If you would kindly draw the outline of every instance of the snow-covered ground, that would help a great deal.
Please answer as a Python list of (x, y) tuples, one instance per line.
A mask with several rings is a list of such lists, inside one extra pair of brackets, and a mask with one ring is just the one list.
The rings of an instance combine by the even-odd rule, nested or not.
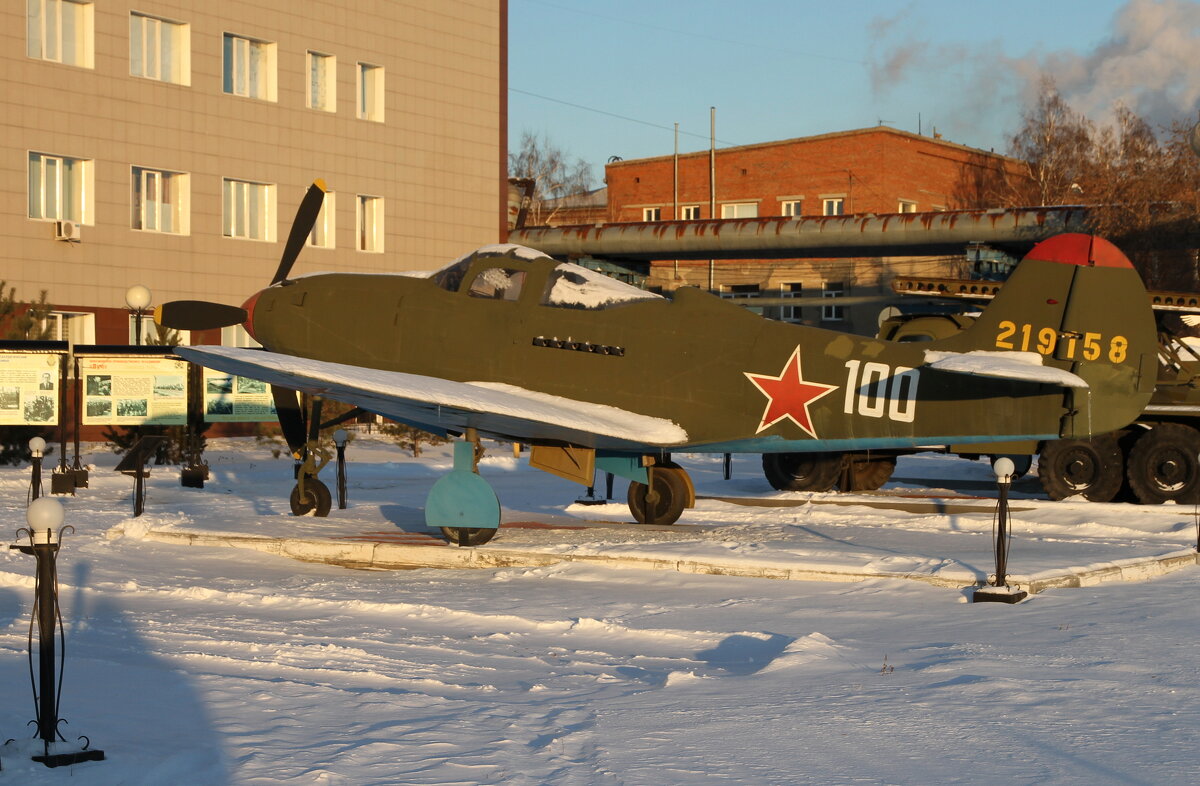
[[(427, 486), (451, 463), (443, 448), (417, 461), (382, 443), (359, 439), (349, 447), (350, 508), (321, 519), (288, 516), (291, 463), (249, 440), (215, 442), (208, 454), (214, 476), (203, 490), (180, 488), (175, 470), (154, 468), (145, 516), (131, 519), (131, 480), (110, 471), (117, 457), (92, 451), (92, 487), (64, 500), (70, 525), (58, 565), (68, 652), (61, 710), (67, 739), (86, 734), (108, 759), (49, 771), (18, 754), (34, 714), (26, 657), (34, 560), (6, 549), (0, 569), (0, 735), (23, 740), (0, 750), (0, 784), (473, 784), (1194, 783), (1200, 736), (1198, 569), (1190, 567), (1151, 581), (1046, 591), (1017, 606), (968, 603), (970, 591), (884, 578), (848, 583), (785, 581), (610, 568), (581, 562), (536, 568), (367, 572), (293, 561), (248, 551), (166, 545), (138, 536), (150, 528), (334, 537), (417, 526)], [(990, 572), (991, 511), (942, 513), (827, 504), (757, 508), (704, 498), (673, 533), (609, 527), (584, 530), (501, 530), (495, 548), (730, 558), (764, 563), (810, 561), (972, 576)], [(1013, 573), (1024, 574), (1176, 552), (1196, 544), (1196, 512), (1187, 507), (1038, 501), (1035, 481), (1014, 485)], [(578, 487), (534, 471), (497, 448), (481, 467), (513, 520), (629, 519), (623, 505), (574, 506)], [(926, 454), (902, 459), (890, 490), (946, 489), (986, 496), (987, 465)], [(805, 500), (809, 495), (777, 495), (763, 480), (755, 457), (738, 458), (733, 480), (721, 480), (719, 457), (683, 456), (701, 495)], [(24, 523), (28, 469), (0, 468), (0, 513), (11, 534)]]

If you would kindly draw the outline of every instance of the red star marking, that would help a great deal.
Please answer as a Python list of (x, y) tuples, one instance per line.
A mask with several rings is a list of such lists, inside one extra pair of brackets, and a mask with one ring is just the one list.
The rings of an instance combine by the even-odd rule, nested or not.
[(797, 345), (779, 377), (744, 372), (746, 377), (767, 397), (768, 402), (756, 433), (764, 430), (786, 418), (790, 420), (813, 438), (817, 438), (809, 411), (811, 404), (840, 386), (805, 381), (801, 370), (800, 347)]

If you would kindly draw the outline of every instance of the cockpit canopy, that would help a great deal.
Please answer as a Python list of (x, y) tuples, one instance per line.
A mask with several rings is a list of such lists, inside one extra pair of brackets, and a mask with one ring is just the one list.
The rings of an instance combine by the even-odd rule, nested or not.
[[(474, 262), (495, 260), (495, 265), (486, 267), (475, 276), (467, 290), (468, 296), (512, 301), (520, 298), (528, 270), (504, 264), (511, 260), (531, 261), (550, 258), (540, 252), (523, 246), (504, 244), (484, 247), (435, 272), (430, 278), (439, 286), (451, 292), (461, 291), (464, 280)], [(661, 299), (661, 296), (638, 288), (614, 278), (573, 263), (558, 263), (550, 274), (541, 301), (542, 305), (574, 309), (599, 310), (637, 301)]]

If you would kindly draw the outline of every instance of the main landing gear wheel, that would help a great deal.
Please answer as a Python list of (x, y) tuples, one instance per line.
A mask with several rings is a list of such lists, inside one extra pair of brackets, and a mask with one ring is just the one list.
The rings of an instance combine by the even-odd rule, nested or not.
[(450, 543), (461, 546), (478, 546), (487, 543), (494, 537), (498, 530), (497, 528), (475, 528), (441, 527), (442, 533)]
[(1200, 466), (1197, 455), (1200, 450), (1200, 433), (1187, 425), (1164, 423), (1155, 426), (1140, 436), (1129, 451), (1127, 477), (1131, 489), (1142, 504), (1160, 504), (1170, 499), (1184, 504), (1200, 502)]
[(320, 481), (314, 478), (306, 478), (304, 484), (304, 499), (301, 498), (299, 482), (293, 489), (290, 496), (290, 504), (293, 515), (300, 516), (313, 515), (319, 517), (327, 517), (330, 511), (332, 502), (329, 489)]
[(896, 457), (884, 457), (849, 461), (844, 472), (837, 485), (841, 491), (871, 491), (879, 489), (889, 480), (893, 473), (896, 465)]
[(677, 521), (688, 503), (689, 487), (683, 469), (673, 464), (660, 464), (650, 469), (652, 489), (645, 484), (635, 481), (630, 482), (627, 498), (629, 508), (638, 524), (659, 525), (671, 525)]
[(766, 478), (773, 488), (783, 491), (803, 491), (824, 492), (833, 489), (841, 477), (844, 458), (843, 453), (817, 452), (805, 453), (764, 453), (762, 457), (763, 470)]
[(1064, 439), (1046, 442), (1040, 454), (1038, 473), (1044, 490), (1051, 499), (1060, 500), (1073, 495), (1080, 495), (1092, 502), (1109, 502), (1118, 494), (1124, 481), (1124, 461), (1116, 435), (1104, 434), (1085, 440)]

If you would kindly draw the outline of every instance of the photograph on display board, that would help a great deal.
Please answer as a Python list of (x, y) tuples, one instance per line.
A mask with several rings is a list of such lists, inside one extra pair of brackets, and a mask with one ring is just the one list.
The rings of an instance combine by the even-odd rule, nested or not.
[(85, 384), (86, 394), (89, 396), (108, 396), (112, 395), (112, 380), (111, 375), (87, 375)]
[(52, 396), (39, 395), (33, 397), (25, 402), (23, 412), (25, 420), (30, 423), (48, 423), (54, 419), (55, 411), (55, 400)]
[(227, 374), (216, 374), (206, 377), (206, 393), (212, 395), (225, 395), (233, 393), (234, 389), (234, 379), (233, 375)]
[(205, 394), (205, 412), (204, 417), (207, 422), (271, 422), (277, 419), (273, 396), (267, 384), (263, 381), (216, 371), (205, 368), (203, 372)]
[(21, 401), (20, 388), (16, 386), (2, 386), (0, 389), (0, 409), (7, 410), (16, 410), (20, 408)]
[(154, 387), (153, 392), (155, 398), (183, 398), (186, 394), (186, 383), (184, 375), (156, 375), (154, 379)]

